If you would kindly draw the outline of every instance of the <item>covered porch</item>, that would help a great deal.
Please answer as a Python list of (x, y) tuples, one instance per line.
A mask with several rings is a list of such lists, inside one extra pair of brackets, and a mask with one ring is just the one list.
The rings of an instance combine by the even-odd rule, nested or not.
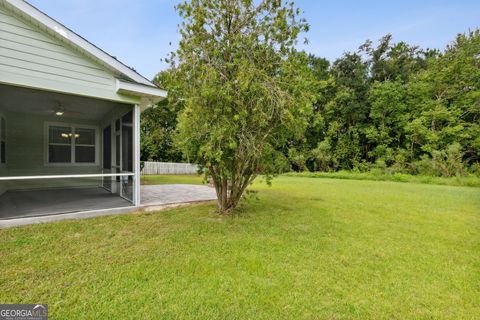
[[(102, 188), (96, 187), (80, 187), (78, 188), (24, 190), (7, 192), (0, 197), (0, 218), (4, 223), (8, 220), (19, 220), (19, 218), (30, 218), (46, 216), (61, 216), (66, 214), (70, 214), (86, 212), (97, 212), (109, 209), (112, 214), (112, 208), (119, 212), (123, 212), (129, 208), (135, 209), (138, 207), (132, 207), (131, 202), (112, 193)], [(216, 200), (216, 195), (215, 190), (209, 186), (176, 184), (169, 184), (165, 185), (146, 185), (140, 187), (142, 196), (141, 203), (142, 208), (153, 207), (155, 208), (163, 206)], [(0, 229), (2, 224), (0, 221)]]
[(139, 155), (139, 122), (140, 110), (138, 105), (85, 97), (4, 84), (0, 85), (0, 219), (9, 219), (115, 208), (140, 206)]
[(52, 189), (23, 190), (19, 191), (9, 191), (0, 197), (0, 219), (12, 219), (69, 213), (115, 208), (130, 207), (132, 203), (101, 188), (97, 187), (92, 187), (88, 188)]

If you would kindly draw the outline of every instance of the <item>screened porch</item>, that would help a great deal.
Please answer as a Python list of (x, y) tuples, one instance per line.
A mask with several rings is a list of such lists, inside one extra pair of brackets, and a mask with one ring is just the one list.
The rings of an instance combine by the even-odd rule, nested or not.
[(136, 179), (137, 167), (136, 150), (139, 148), (136, 137), (138, 133), (139, 112), (133, 105), (6, 85), (0, 85), (0, 219), (6, 219), (126, 207), (139, 204), (139, 184)]

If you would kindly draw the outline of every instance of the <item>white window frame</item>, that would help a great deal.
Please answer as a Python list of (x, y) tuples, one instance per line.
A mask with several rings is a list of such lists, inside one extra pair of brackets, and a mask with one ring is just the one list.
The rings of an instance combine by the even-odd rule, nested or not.
[[(61, 166), (77, 166), (81, 167), (86, 166), (99, 166), (100, 150), (101, 146), (100, 141), (100, 131), (98, 126), (82, 124), (75, 123), (57, 122), (45, 122), (44, 129), (44, 165), (56, 167)], [(71, 131), (75, 134), (75, 129), (95, 129), (95, 162), (89, 163), (79, 163), (75, 162), (75, 145), (75, 138), (73, 137), (70, 145), (71, 147), (71, 162), (65, 163), (50, 163), (49, 154), (49, 129), (51, 126), (70, 127)], [(85, 146), (80, 144), (79, 146)]]
[[(7, 150), (7, 121), (6, 117), (2, 114), (0, 112), (0, 143), (3, 141), (5, 144), (5, 150)], [(5, 137), (2, 141), (1, 132), (3, 130), (2, 125), (2, 119), (4, 120), (5, 126)], [(0, 148), (0, 167), (6, 166), (7, 162), (7, 158), (5, 156), (5, 163), (2, 163), (1, 160), (1, 146)], [(6, 153), (7, 155), (7, 152)]]

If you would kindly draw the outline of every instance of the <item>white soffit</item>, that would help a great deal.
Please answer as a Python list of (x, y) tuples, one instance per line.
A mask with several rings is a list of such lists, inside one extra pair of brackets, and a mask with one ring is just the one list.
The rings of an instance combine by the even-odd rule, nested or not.
[[(134, 95), (138, 95), (150, 97), (154, 99), (158, 102), (160, 100), (167, 97), (167, 91), (159, 88), (136, 83), (128, 82), (117, 79), (116, 85), (117, 93)], [(161, 98), (159, 99), (155, 99), (156, 98)]]

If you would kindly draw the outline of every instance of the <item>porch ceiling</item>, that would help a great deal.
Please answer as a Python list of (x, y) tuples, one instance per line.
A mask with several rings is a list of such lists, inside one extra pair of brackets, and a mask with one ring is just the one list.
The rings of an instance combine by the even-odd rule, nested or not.
[(64, 113), (63, 118), (70, 118), (90, 120), (101, 119), (115, 107), (119, 105), (119, 103), (96, 99), (45, 91), (31, 89), (0, 84), (0, 110), (7, 110), (13, 112), (31, 114), (45, 116), (50, 116), (54, 115), (56, 110), (63, 109)]

